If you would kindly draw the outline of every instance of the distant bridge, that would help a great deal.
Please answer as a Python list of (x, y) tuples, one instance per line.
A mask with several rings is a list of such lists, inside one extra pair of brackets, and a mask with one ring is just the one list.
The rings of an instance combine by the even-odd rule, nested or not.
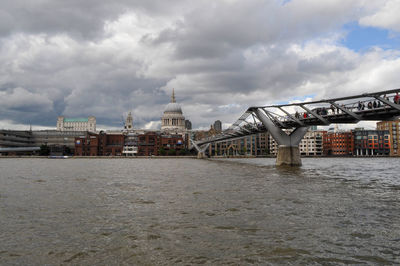
[[(268, 131), (279, 145), (277, 160), (277, 165), (301, 165), (300, 153), (298, 146), (307, 131), (309, 126), (326, 126), (331, 124), (346, 123), (356, 123), (364, 121), (391, 120), (400, 115), (400, 96), (398, 96), (400, 89), (389, 90), (346, 97), (337, 98), (308, 102), (266, 106), (257, 106), (249, 107), (244, 114), (240, 116), (238, 120), (220, 134), (197, 141), (195, 146), (199, 153), (199, 157), (204, 156), (204, 146), (211, 143), (237, 139), (245, 136), (264, 132)], [(289, 134), (284, 131), (285, 129)]]

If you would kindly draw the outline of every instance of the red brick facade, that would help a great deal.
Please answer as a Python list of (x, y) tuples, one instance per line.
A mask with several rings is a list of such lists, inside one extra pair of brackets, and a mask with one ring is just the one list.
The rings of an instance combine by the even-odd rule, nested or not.
[(353, 155), (354, 147), (354, 138), (352, 132), (340, 132), (338, 133), (328, 132), (324, 134), (323, 139), (323, 147), (324, 155)]
[(75, 138), (75, 155), (78, 156), (121, 156), (124, 144), (124, 135), (120, 134), (114, 134), (108, 135), (102, 132), (98, 134), (92, 133), (88, 133), (88, 137), (83, 137), (85, 136)]
[(147, 132), (147, 133), (139, 135), (138, 138), (138, 156), (150, 156), (155, 155), (155, 156), (159, 155), (158, 150), (159, 152), (160, 135), (155, 132)]
[[(160, 149), (164, 150), (166, 155), (175, 155), (179, 155), (180, 151), (185, 149), (183, 137), (180, 135), (176, 135), (178, 134), (174, 135), (161, 135), (161, 139), (160, 137), (161, 142)], [(175, 154), (174, 153), (175, 150)]]
[[(84, 136), (75, 138), (75, 156), (121, 156), (123, 151), (125, 136), (121, 134), (111, 134), (101, 133), (97, 134), (93, 133), (88, 133), (88, 136)], [(138, 156), (179, 155), (181, 150), (185, 150), (184, 140), (182, 136), (177, 134), (171, 135), (163, 135), (157, 132), (148, 132), (137, 136)]]
[(174, 155), (179, 154), (180, 151), (185, 149), (183, 137), (177, 134), (175, 135), (162, 135), (158, 133), (154, 132), (148, 132), (138, 136), (138, 156), (150, 156), (155, 155), (153, 156), (164, 155)]

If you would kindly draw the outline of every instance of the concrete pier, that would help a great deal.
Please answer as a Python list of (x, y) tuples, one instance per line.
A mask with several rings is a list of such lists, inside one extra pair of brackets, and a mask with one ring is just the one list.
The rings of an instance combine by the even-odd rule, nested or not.
[(198, 152), (197, 157), (197, 159), (202, 159), (206, 158), (205, 153), (203, 152)]
[(210, 143), (204, 145), (200, 147), (191, 139), (190, 140), (193, 146), (197, 151), (198, 152), (197, 157), (198, 159), (202, 159), (206, 158), (206, 151), (210, 144)]
[(279, 145), (276, 160), (276, 165), (279, 166), (301, 166), (302, 164), (300, 154), (300, 150), (298, 146), (291, 146)]

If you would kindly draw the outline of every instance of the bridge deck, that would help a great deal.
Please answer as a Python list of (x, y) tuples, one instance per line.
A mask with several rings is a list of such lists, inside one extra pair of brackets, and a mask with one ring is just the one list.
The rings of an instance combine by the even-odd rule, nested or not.
[(337, 124), (356, 123), (360, 121), (369, 121), (390, 120), (400, 115), (400, 97), (396, 96), (400, 91), (400, 89), (396, 89), (359, 95), (308, 102), (266, 106), (255, 106), (248, 108), (244, 114), (229, 128), (220, 134), (198, 141), (198, 145), (238, 138), (248, 135), (265, 132), (267, 131), (266, 127), (262, 124), (255, 114), (255, 110), (262, 110), (277, 127), (284, 129), (292, 129), (300, 127), (317, 126), (333, 124)]

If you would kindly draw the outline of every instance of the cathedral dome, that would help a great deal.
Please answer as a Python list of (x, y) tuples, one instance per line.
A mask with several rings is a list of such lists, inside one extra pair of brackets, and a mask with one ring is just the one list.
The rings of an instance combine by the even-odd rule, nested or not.
[(180, 105), (178, 103), (174, 102), (170, 102), (166, 107), (164, 111), (164, 113), (177, 113), (182, 114), (182, 110)]
[(167, 105), (164, 111), (164, 113), (161, 119), (161, 130), (164, 131), (182, 131), (182, 133), (185, 129), (185, 118), (182, 111), (181, 106), (177, 103), (175, 98), (174, 89), (173, 89), (171, 98), (171, 102)]

